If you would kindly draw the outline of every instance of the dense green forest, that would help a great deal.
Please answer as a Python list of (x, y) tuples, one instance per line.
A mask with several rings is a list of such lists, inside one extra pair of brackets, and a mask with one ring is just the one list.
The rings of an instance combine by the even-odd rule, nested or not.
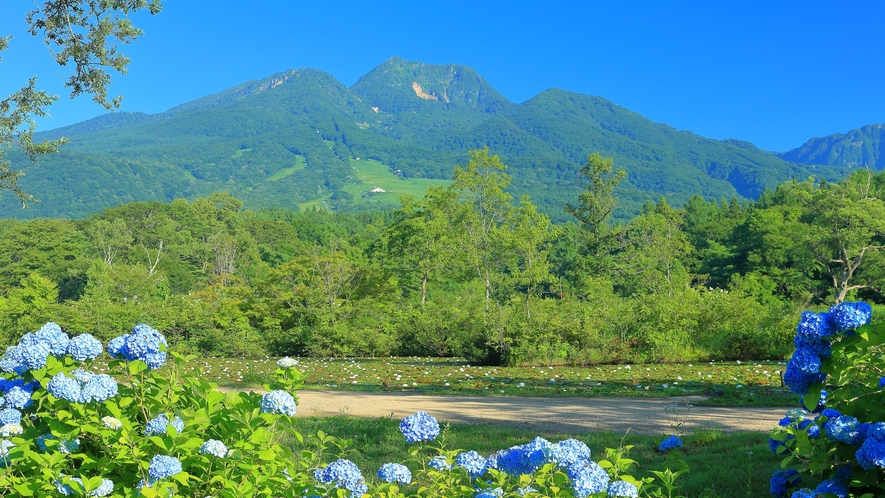
[[(250, 210), (279, 207), (295, 209), (321, 205), (343, 212), (397, 207), (399, 193), (426, 188), (427, 181), (452, 181), (452, 165), (467, 163), (472, 149), (488, 146), (508, 164), (514, 198), (529, 194), (536, 206), (558, 224), (572, 219), (562, 208), (581, 192), (578, 173), (587, 156), (596, 151), (613, 158), (628, 174), (615, 190), (620, 200), (612, 218), (625, 223), (641, 212), (644, 203), (666, 197), (673, 206), (682, 206), (696, 193), (707, 199), (757, 199), (761, 192), (791, 178), (842, 178), (852, 165), (840, 162), (827, 166), (794, 163), (742, 141), (710, 139), (651, 120), (602, 98), (551, 88), (521, 103), (509, 102), (473, 69), (458, 65), (433, 65), (393, 58), (373, 69), (348, 88), (327, 73), (309, 68), (284, 72), (237, 86), (153, 115), (134, 113), (109, 114), (81, 123), (37, 134), (37, 139), (68, 139), (60, 154), (44, 155), (33, 165), (23, 153), (8, 154), (14, 168), (26, 172), (19, 184), (43, 202), (21, 211), (14, 196), (0, 196), (0, 211), (11, 217), (83, 217), (124, 202), (190, 200), (223, 190), (238, 198)], [(387, 177), (364, 178), (360, 168), (370, 161), (383, 167)], [(394, 193), (364, 198), (375, 186)]]
[(397, 210), (336, 213), (323, 210), (244, 209), (241, 201), (224, 192), (188, 201), (126, 203), (83, 219), (0, 220), (0, 330), (6, 342), (51, 320), (74, 332), (89, 331), (105, 341), (143, 321), (163, 331), (175, 347), (211, 355), (460, 355), (475, 361), (512, 364), (613, 362), (777, 358), (789, 353), (798, 312), (808, 306), (858, 297), (881, 303), (885, 271), (880, 250), (885, 244), (885, 174), (860, 171), (840, 183), (792, 180), (765, 191), (757, 201), (722, 200), (710, 202), (697, 195), (677, 210), (664, 199), (646, 204), (639, 215), (627, 222), (612, 222), (616, 188), (625, 175), (612, 161), (594, 153), (582, 168), (583, 190), (563, 207), (572, 221), (554, 225), (526, 195), (515, 201), (509, 190), (510, 178), (502, 161), (486, 149), (472, 152), (465, 166), (455, 168), (450, 186), (431, 186), (422, 198), (403, 196)]

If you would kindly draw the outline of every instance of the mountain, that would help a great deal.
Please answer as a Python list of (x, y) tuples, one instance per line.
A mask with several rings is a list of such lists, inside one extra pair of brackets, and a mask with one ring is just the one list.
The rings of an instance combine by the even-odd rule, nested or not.
[(665, 196), (677, 206), (696, 193), (709, 198), (752, 198), (783, 180), (815, 174), (837, 178), (841, 168), (812, 166), (782, 158), (742, 141), (709, 139), (654, 122), (605, 99), (552, 88), (520, 104), (508, 101), (474, 70), (457, 64), (433, 65), (393, 58), (383, 63), (348, 88), (327, 73), (309, 68), (282, 72), (177, 106), (160, 114), (114, 113), (38, 135), (42, 138), (67, 137), (69, 142), (60, 154), (41, 158), (32, 165), (20, 154), (10, 154), (14, 167), (27, 172), (20, 185), (43, 201), (29, 210), (13, 210), (17, 202), (7, 193), (0, 194), (0, 209), (17, 217), (54, 216), (82, 216), (125, 201), (192, 198), (223, 189), (243, 200), (247, 208), (323, 206), (345, 210), (393, 206), (400, 194), (420, 195), (427, 186), (444, 184), (451, 176), (454, 165), (467, 162), (470, 150), (487, 146), (509, 166), (515, 196), (527, 194), (556, 220), (568, 219), (561, 207), (576, 200), (581, 188), (577, 173), (589, 154), (599, 151), (628, 172), (628, 177), (618, 190), (621, 218), (637, 212), (644, 202)]
[(867, 168), (878, 170), (885, 168), (885, 124), (871, 124), (858, 129), (851, 130), (846, 133), (839, 133), (823, 137), (812, 138), (800, 147), (777, 155), (788, 161), (804, 164), (826, 165), (850, 168)]

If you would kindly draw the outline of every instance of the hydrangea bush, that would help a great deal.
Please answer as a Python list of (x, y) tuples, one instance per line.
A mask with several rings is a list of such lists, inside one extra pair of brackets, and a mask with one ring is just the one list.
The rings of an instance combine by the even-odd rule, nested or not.
[(793, 392), (800, 395), (800, 408), (790, 410), (771, 434), (770, 447), (775, 453), (784, 455), (783, 469), (771, 477), (771, 494), (777, 497), (872, 497), (885, 495), (885, 376), (885, 324), (871, 324), (872, 307), (862, 302), (843, 302), (822, 313), (804, 312), (798, 324), (795, 339), (796, 349), (785, 369), (784, 382)]
[[(590, 448), (574, 438), (553, 443), (541, 438), (485, 456), (474, 451), (450, 450), (445, 445), (444, 433), (435, 417), (422, 411), (403, 419), (400, 426), (405, 442), (411, 445), (411, 461), (389, 463), (365, 475), (377, 476), (377, 486), (369, 483), (360, 468), (346, 458), (346, 442), (322, 433), (306, 438), (292, 429), (291, 418), (298, 408), (293, 394), (302, 382), (294, 359), (279, 360), (275, 383), (265, 386), (267, 394), (231, 391), (223, 394), (213, 383), (180, 374), (188, 358), (169, 352), (164, 335), (144, 324), (108, 342), (107, 348), (87, 333), (70, 339), (56, 324), (48, 324), (5, 351), (0, 362), (0, 496), (223, 497), (264, 496), (343, 497), (376, 496), (386, 498), (413, 496), (440, 497), (487, 497), (522, 496), (595, 497), (673, 496), (675, 478), (688, 470), (655, 472), (662, 485), (653, 485), (653, 478), (636, 479), (628, 472), (636, 463), (625, 455), (630, 448), (606, 449), (604, 458), (593, 462)], [(683, 466), (671, 437), (660, 448)], [(111, 358), (107, 372), (99, 372), (94, 361), (106, 352)]]

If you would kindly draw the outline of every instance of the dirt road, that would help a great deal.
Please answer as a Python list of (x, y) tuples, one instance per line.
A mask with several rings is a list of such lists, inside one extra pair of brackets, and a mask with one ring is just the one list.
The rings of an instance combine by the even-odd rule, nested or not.
[(298, 416), (324, 416), (347, 415), (358, 417), (392, 417), (396, 420), (422, 409), (443, 422), (474, 424), (507, 424), (532, 430), (551, 433), (572, 434), (595, 431), (629, 432), (650, 435), (673, 434), (675, 424), (683, 423), (680, 431), (690, 433), (700, 428), (716, 428), (727, 432), (738, 431), (770, 431), (785, 414), (787, 408), (746, 408), (691, 405), (704, 398), (696, 397), (673, 398), (552, 398), (431, 396), (402, 393), (375, 393), (303, 390), (298, 392)]

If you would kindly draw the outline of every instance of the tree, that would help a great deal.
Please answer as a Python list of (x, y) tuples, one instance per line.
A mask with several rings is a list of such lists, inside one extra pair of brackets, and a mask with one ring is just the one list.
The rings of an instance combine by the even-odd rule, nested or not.
[(574, 242), (582, 249), (572, 265), (570, 279), (582, 288), (587, 287), (587, 280), (598, 275), (605, 275), (612, 271), (612, 254), (620, 248), (619, 234), (621, 230), (610, 225), (609, 220), (616, 204), (616, 199), (613, 194), (613, 189), (627, 176), (623, 168), (613, 171), (614, 163), (613, 158), (603, 158), (598, 152), (589, 156), (586, 164), (581, 168), (580, 173), (587, 181), (584, 191), (580, 193), (577, 205), (567, 204), (564, 210), (576, 218), (580, 229)]
[(388, 228), (382, 236), (385, 253), (384, 260), (393, 270), (401, 276), (407, 285), (417, 276), (421, 283), (421, 307), (425, 305), (428, 292), (428, 282), (432, 275), (451, 264), (452, 244), (450, 233), (451, 226), (448, 215), (452, 210), (457, 194), (442, 187), (430, 187), (422, 201), (416, 201), (410, 196), (401, 196), (402, 207), (397, 214), (403, 218)]
[(466, 166), (456, 166), (454, 173), (454, 181), (450, 188), (461, 196), (464, 201), (453, 217), (454, 223), (458, 225), (463, 234), (462, 247), (466, 265), (473, 269), (484, 287), (484, 310), (488, 312), (495, 282), (500, 270), (500, 227), (509, 219), (513, 208), (511, 202), (512, 196), (505, 191), (510, 182), (510, 176), (502, 172), (507, 169), (497, 155), (490, 155), (487, 147), (483, 149), (471, 151), (471, 159)]
[(526, 316), (531, 319), (530, 299), (533, 293), (537, 291), (539, 285), (550, 282), (553, 278), (550, 272), (551, 266), (548, 257), (550, 241), (559, 236), (560, 232), (559, 228), (551, 226), (549, 218), (544, 214), (538, 212), (536, 206), (530, 201), (528, 195), (523, 195), (520, 200), (520, 204), (511, 218), (511, 225), (508, 230), (504, 232), (506, 248), (512, 252), (508, 262), (510, 276), (514, 284), (525, 289), (525, 302)]
[[(59, 66), (73, 66), (65, 84), (70, 90), (71, 99), (84, 93), (92, 95), (94, 101), (110, 111), (119, 108), (121, 97), (108, 98), (108, 87), (111, 82), (110, 68), (122, 74), (126, 72), (129, 59), (118, 51), (119, 44), (128, 44), (140, 36), (142, 31), (134, 26), (127, 16), (143, 9), (155, 14), (161, 10), (161, 0), (47, 0), (25, 16), (32, 36), (42, 36)], [(15, 142), (33, 162), (38, 155), (57, 151), (64, 139), (34, 143), (33, 135), (36, 130), (35, 118), (47, 116), (46, 110), (58, 97), (37, 89), (37, 77), (32, 77), (25, 86), (0, 101), (0, 148), (10, 148)], [(34, 199), (17, 185), (23, 171), (11, 169), (11, 163), (0, 155), (0, 190), (11, 190), (25, 206)], [(9, 48), (11, 37), (0, 37), (0, 52)]]
[[(862, 279), (862, 264), (885, 247), (885, 193), (882, 189), (882, 184), (885, 179), (881, 174), (874, 176), (869, 170), (858, 172), (839, 184), (825, 184), (815, 191), (809, 207), (811, 213), (808, 245), (823, 268), (831, 283), (835, 303), (842, 303), (850, 291), (873, 287), (875, 282), (871, 275)], [(874, 270), (880, 271), (879, 264)]]

